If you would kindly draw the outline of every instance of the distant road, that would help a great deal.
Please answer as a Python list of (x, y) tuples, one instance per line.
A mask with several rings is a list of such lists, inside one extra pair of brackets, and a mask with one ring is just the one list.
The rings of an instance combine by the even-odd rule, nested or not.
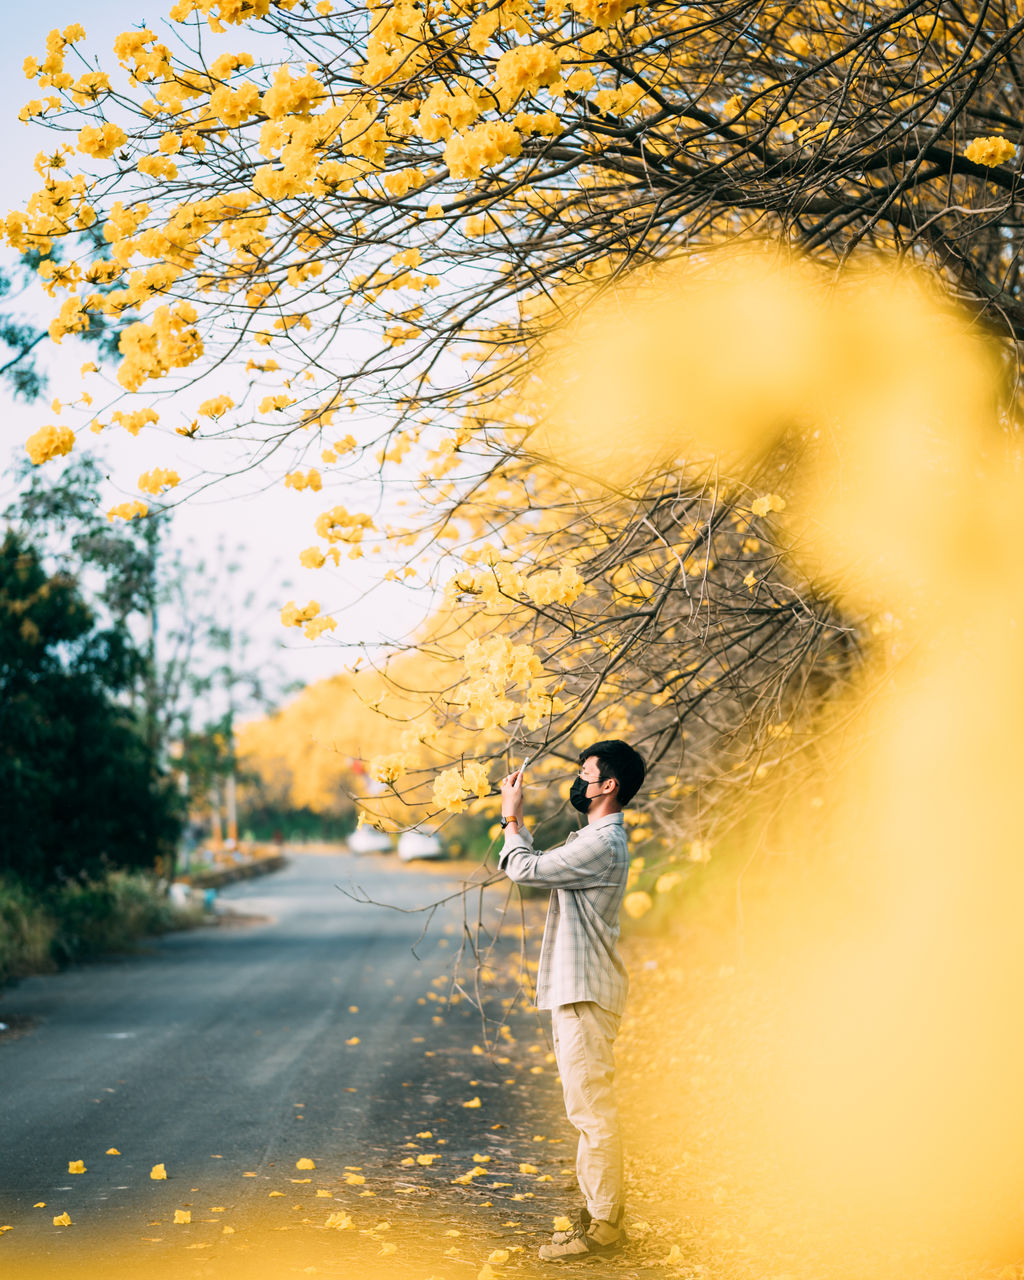
[[(425, 918), (351, 901), (334, 884), (354, 879), (372, 897), (407, 907), (429, 902), (459, 886), (441, 867), (402, 867), (387, 858), (297, 854), (284, 872), (232, 886), (221, 896), (238, 910), (266, 920), (168, 935), (147, 945), (144, 953), (24, 981), (0, 997), (0, 1018), (32, 1019), (33, 1029), (0, 1047), (0, 1223), (14, 1227), (0, 1239), (0, 1275), (73, 1274), (84, 1259), (117, 1248), (181, 1249), (184, 1236), (172, 1213), (185, 1205), (207, 1225), (189, 1247), (218, 1249), (222, 1222), (235, 1222), (235, 1236), (279, 1209), (318, 1223), (333, 1209), (378, 1212), (368, 1189), (408, 1206), (454, 1194), (486, 1208), (496, 1230), (509, 1215), (508, 1202), (527, 1212), (536, 1193), (524, 1199), (511, 1129), (547, 1124), (555, 1094), (552, 1069), (529, 1073), (542, 1056), (500, 1064), (471, 1049), (482, 1040), (480, 1016), (464, 1002), (445, 1013), (442, 1001), (461, 931), (462, 903), (437, 914), (415, 957), (412, 952)], [(474, 1155), (491, 1153), (504, 1186), (487, 1194), (480, 1180), (453, 1188), (452, 1177), (471, 1167)], [(535, 1016), (524, 1015), (518, 1032), (539, 1040)], [(345, 1183), (346, 1165), (368, 1179), (359, 1189)], [(52, 1215), (67, 1211), (74, 1227), (53, 1228)], [(315, 1173), (295, 1170), (301, 1157), (314, 1159)], [(169, 1181), (153, 1181), (148, 1174), (163, 1163)], [(419, 1154), (433, 1154), (431, 1164), (401, 1164)], [(68, 1174), (71, 1160), (83, 1160), (86, 1174)]]

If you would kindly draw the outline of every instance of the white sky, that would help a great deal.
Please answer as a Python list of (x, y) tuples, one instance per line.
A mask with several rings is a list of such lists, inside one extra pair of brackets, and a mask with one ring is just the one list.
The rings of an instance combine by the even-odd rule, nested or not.
[[(374, 645), (401, 637), (417, 624), (430, 606), (423, 590), (384, 582), (360, 601), (373, 582), (375, 565), (365, 561), (343, 562), (342, 569), (303, 570), (298, 563), (298, 552), (316, 542), (312, 520), (330, 501), (329, 495), (285, 490), (278, 484), (262, 492), (251, 492), (263, 486), (252, 480), (230, 482), (192, 500), (175, 514), (175, 540), (209, 550), (220, 540), (242, 548), (243, 577), (275, 606), (266, 619), (266, 643), (284, 639), (288, 646), (281, 658), (290, 678), (309, 681), (333, 674), (355, 658), (355, 650), (339, 648), (337, 640)], [(0, 104), (5, 143), (0, 209), (20, 208), (39, 182), (32, 163), (37, 153), (52, 145), (53, 135), (38, 126), (21, 124), (16, 115), (29, 98), (40, 96), (38, 88), (24, 77), (22, 66), (25, 56), (43, 57), (47, 31), (78, 21), (86, 28), (87, 40), (78, 46), (91, 59), (97, 53), (105, 70), (117, 65), (110, 48), (118, 32), (147, 24), (159, 32), (171, 0), (52, 0), (40, 9), (25, 3), (5, 5)], [(69, 399), (81, 389), (80, 365), (95, 352), (67, 337), (59, 349), (44, 343), (40, 363), (50, 373), (47, 394), (36, 406), (15, 403), (5, 389), (0, 391), (0, 449), (5, 479), (0, 483), (0, 508), (12, 493), (8, 460), (22, 453), (25, 438), (40, 426), (56, 420), (49, 406), (51, 398)], [(196, 469), (186, 441), (163, 434), (158, 457), (144, 431), (137, 439), (120, 430), (109, 430), (100, 437), (78, 436), (101, 454), (111, 481), (111, 502), (135, 495), (135, 477), (153, 465), (177, 466), (184, 478)], [(311, 645), (296, 630), (284, 631), (277, 618), (277, 608), (291, 598), (302, 604), (313, 598), (339, 617), (335, 635)], [(25, 316), (45, 323), (60, 305), (40, 295), (44, 310)], [(233, 28), (224, 47), (247, 47)], [(1, 249), (5, 265), (11, 261), (10, 250)]]

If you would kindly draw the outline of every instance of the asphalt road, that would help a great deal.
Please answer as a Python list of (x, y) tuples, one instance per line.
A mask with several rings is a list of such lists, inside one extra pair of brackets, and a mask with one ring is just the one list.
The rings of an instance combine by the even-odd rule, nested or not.
[[(0, 998), (0, 1017), (29, 1027), (18, 1038), (0, 1037), (0, 1226), (0, 1274), (6, 1278), (67, 1274), (209, 1276), (298, 1274), (374, 1274), (426, 1276), (440, 1258), (463, 1274), (512, 1242), (505, 1270), (532, 1255), (570, 1185), (571, 1136), (558, 1112), (556, 1081), (536, 1014), (513, 1011), (510, 1034), (489, 1051), (480, 1012), (466, 998), (448, 1004), (466, 907), (475, 919), (476, 892), (438, 910), (423, 938), (424, 916), (351, 901), (334, 886), (354, 880), (373, 898), (407, 908), (434, 901), (460, 886), (441, 867), (403, 868), (385, 858), (298, 854), (283, 872), (230, 887), (222, 899), (258, 921), (198, 929), (153, 940), (140, 954), (25, 980)], [(499, 978), (485, 1008), (497, 1020), (516, 985)], [(505, 895), (496, 889), (485, 895), (484, 917), (493, 925)], [(86, 1173), (68, 1173), (70, 1161), (83, 1161)], [(53, 1217), (64, 1212), (72, 1226), (53, 1226)], [(458, 971), (470, 976), (474, 966), (464, 956)], [(162, 1163), (167, 1180), (149, 1177)]]

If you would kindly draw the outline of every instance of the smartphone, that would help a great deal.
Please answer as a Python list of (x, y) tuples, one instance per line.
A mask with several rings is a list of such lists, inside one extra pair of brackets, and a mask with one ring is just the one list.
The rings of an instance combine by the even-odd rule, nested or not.
[(529, 764), (532, 758), (532, 757), (527, 756), (519, 767), (517, 771), (521, 778), (526, 768)]

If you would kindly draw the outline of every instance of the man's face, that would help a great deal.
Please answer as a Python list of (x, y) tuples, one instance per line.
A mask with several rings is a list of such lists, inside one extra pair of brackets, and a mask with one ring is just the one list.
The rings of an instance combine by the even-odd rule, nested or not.
[(587, 795), (591, 794), (591, 784), (598, 784), (602, 781), (600, 773), (599, 763), (596, 756), (592, 756), (586, 758), (580, 768), (579, 773), (580, 779), (586, 783), (588, 788)]

